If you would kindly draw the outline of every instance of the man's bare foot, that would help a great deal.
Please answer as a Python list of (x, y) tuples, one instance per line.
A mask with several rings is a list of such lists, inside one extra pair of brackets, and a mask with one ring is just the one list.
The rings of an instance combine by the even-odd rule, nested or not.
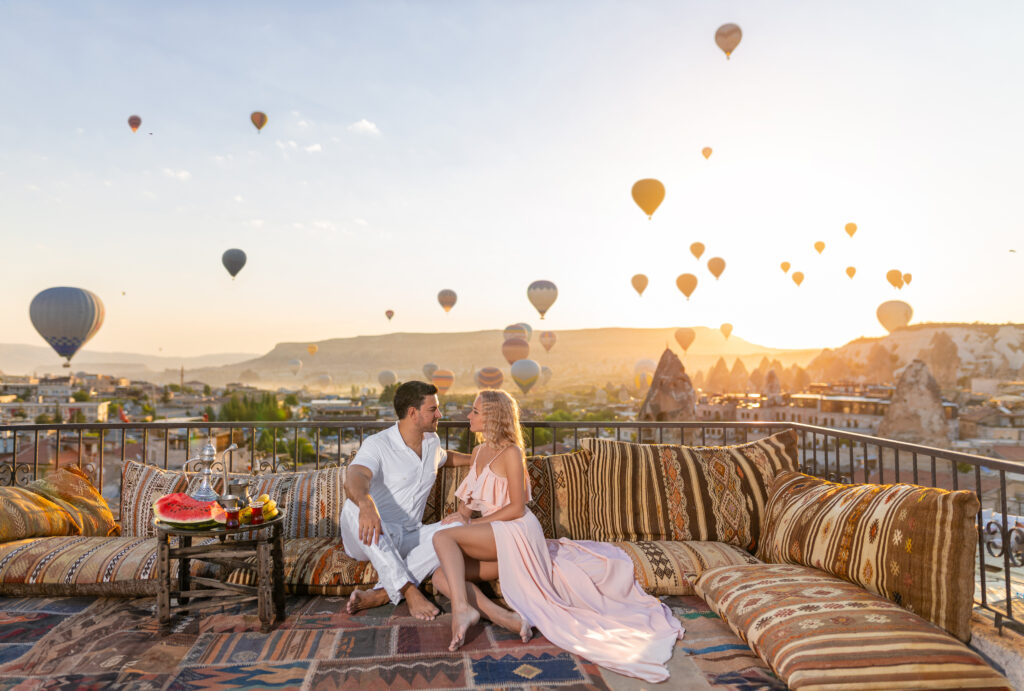
[(353, 590), (347, 603), (346, 609), (349, 614), (354, 614), (360, 610), (377, 607), (385, 604), (389, 602), (389, 597), (385, 589), (382, 588), (373, 590)]
[(467, 605), (464, 609), (456, 609), (453, 605), (452, 620), (452, 630), (453, 636), (449, 648), (450, 651), (455, 651), (465, 643), (465, 637), (467, 632), (470, 627), (479, 621), (480, 617), (480, 613), (475, 609)]
[(439, 613), (439, 609), (425, 597), (415, 586), (410, 586), (404, 592), (411, 615), (416, 618), (428, 621), (433, 620)]
[(529, 642), (532, 637), (532, 626), (521, 616), (517, 612), (505, 610), (507, 612), (495, 617), (493, 622), (514, 633), (518, 634), (523, 642)]

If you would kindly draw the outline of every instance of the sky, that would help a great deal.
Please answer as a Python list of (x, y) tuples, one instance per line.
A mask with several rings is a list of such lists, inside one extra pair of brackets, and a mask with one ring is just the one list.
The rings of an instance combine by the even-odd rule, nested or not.
[[(394, 332), (471, 332), (526, 321), (536, 329), (734, 325), (734, 334), (772, 348), (836, 347), (856, 337), (885, 335), (874, 312), (885, 300), (903, 299), (914, 307), (913, 322), (1024, 322), (1024, 246), (1020, 205), (1024, 151), (1024, 55), (1016, 46), (1024, 12), (1021, 2), (852, 3), (720, 1), (382, 2), (220, 3), (0, 2), (0, 276), (0, 342), (42, 344), (27, 315), (32, 296), (52, 285), (78, 286), (96, 292), (107, 308), (104, 325), (84, 350), (194, 355), (217, 352), (267, 352), (274, 344)], [(665, 183), (666, 199), (650, 220), (629, 196), (635, 180), (654, 177)], [(556, 282), (560, 296), (543, 321), (526, 299), (526, 287), (538, 278)], [(728, 61), (713, 41), (716, 27), (729, 21), (742, 26), (743, 40)], [(220, 264), (223, 251), (237, 246), (249, 259), (234, 281)], [(689, 301), (674, 286), (679, 273), (696, 273), (699, 285)], [(884, 278), (893, 267), (914, 276), (911, 284), (898, 292)], [(435, 298), (444, 287), (458, 292), (458, 303), (447, 315)], [(715, 281), (704, 263), (714, 255), (726, 259), (726, 271)], [(799, 289), (778, 266), (783, 260), (807, 276)], [(629, 285), (635, 272), (651, 280), (642, 298)], [(256, 109), (270, 118), (261, 133), (248, 120)], [(708, 247), (700, 262), (687, 249), (698, 240)], [(137, 134), (126, 123), (132, 113), (143, 119)]]

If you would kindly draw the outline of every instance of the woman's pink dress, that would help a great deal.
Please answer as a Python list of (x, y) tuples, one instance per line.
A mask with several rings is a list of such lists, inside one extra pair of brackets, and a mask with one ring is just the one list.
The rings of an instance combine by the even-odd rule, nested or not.
[[(538, 628), (545, 637), (560, 647), (616, 672), (654, 682), (664, 681), (669, 675), (664, 663), (671, 657), (675, 641), (683, 636), (684, 628), (665, 605), (642, 590), (635, 580), (633, 562), (622, 550), (610, 544), (596, 541), (546, 540), (540, 522), (527, 507), (525, 514), (517, 520), (491, 522), (496, 543), (500, 584), (503, 598), (519, 615)], [(475, 462), (468, 475), (456, 492), (457, 497), (485, 516), (509, 504), (507, 479), (496, 475), (488, 465), (478, 475)]]

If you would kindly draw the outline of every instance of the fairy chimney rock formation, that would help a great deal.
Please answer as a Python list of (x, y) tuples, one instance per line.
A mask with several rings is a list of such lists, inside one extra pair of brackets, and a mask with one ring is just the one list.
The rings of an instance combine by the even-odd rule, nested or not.
[(677, 355), (667, 348), (661, 357), (654, 375), (652, 383), (642, 404), (638, 416), (640, 421), (684, 421), (696, 419), (695, 408), (696, 397), (692, 383)]
[(922, 360), (914, 359), (904, 370), (898, 382), (887, 411), (878, 429), (878, 436), (903, 441), (938, 447), (948, 447), (948, 430), (939, 387), (927, 366)]

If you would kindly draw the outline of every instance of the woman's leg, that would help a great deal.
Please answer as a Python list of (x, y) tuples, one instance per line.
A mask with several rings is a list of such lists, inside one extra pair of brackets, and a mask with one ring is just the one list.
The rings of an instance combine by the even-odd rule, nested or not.
[(433, 543), (446, 579), (450, 598), (452, 603), (452, 627), (453, 635), (449, 650), (455, 651), (464, 643), (466, 630), (480, 619), (480, 612), (469, 603), (466, 579), (466, 558), (489, 562), (496, 562), (497, 556), (492, 526), (486, 524), (455, 527), (436, 532), (433, 538)]
[[(532, 628), (519, 614), (500, 605), (486, 596), (474, 581), (489, 581), (498, 578), (498, 569), (497, 562), (482, 562), (466, 559), (467, 601), (487, 619), (500, 626), (520, 635), (524, 642), (528, 642), (532, 636)], [(442, 567), (435, 571), (432, 578), (435, 588), (444, 595), (451, 598), (449, 586)]]

